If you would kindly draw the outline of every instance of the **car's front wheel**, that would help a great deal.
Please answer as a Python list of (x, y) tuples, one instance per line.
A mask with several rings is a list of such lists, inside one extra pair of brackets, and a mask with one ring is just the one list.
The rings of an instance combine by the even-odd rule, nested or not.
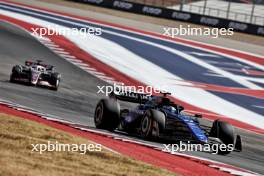
[(55, 73), (51, 75), (51, 77), (50, 84), (54, 87), (51, 87), (51, 89), (57, 91), (58, 89), (59, 88), (61, 75), (57, 73)]
[(12, 68), (12, 72), (10, 76), (10, 80), (9, 81), (13, 83), (14, 81), (15, 83), (15, 78), (17, 78), (21, 72), (22, 70), (20, 66), (18, 65), (17, 65)]
[[(211, 129), (209, 136), (211, 137), (215, 137), (221, 140), (226, 147), (233, 145), (234, 147), (235, 140), (234, 127), (230, 124), (226, 122), (218, 120), (215, 120)], [(228, 150), (218, 150), (218, 154), (225, 155), (230, 153), (231, 151), (229, 147)]]
[(11, 73), (9, 82), (14, 83), (15, 81), (15, 77), (14, 73)]

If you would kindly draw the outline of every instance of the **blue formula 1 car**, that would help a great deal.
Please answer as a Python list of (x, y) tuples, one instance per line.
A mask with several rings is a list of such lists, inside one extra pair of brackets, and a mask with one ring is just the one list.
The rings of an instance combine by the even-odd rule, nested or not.
[[(232, 151), (242, 151), (242, 145), (241, 138), (239, 135), (235, 135), (233, 126), (226, 122), (216, 119), (211, 127), (206, 127), (200, 124), (198, 119), (203, 117), (197, 114), (191, 115), (184, 112), (184, 107), (176, 104), (167, 96), (170, 93), (165, 93), (161, 96), (149, 96), (145, 94), (141, 94), (132, 92), (120, 92), (116, 93), (112, 92), (107, 99), (101, 99), (97, 105), (95, 110), (94, 119), (95, 125), (97, 128), (112, 131), (117, 130), (126, 132), (126, 133), (139, 136), (145, 139), (163, 139), (173, 141), (182, 141), (203, 144), (219, 144), (232, 145)], [(130, 102), (139, 104), (134, 109), (121, 109), (118, 100)], [(226, 151), (219, 151), (218, 154), (227, 154), (231, 152), (230, 150)]]

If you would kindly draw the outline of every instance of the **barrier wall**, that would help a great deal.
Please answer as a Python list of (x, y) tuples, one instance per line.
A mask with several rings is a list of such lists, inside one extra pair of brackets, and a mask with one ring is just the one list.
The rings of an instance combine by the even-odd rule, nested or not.
[(73, 1), (99, 6), (113, 9), (118, 10), (134, 13), (163, 18), (182, 21), (214, 27), (221, 28), (234, 28), (234, 31), (257, 35), (264, 36), (264, 26), (262, 26), (246, 23), (234, 21), (229, 20), (220, 18), (185, 12), (169, 9), (152, 6), (129, 2), (121, 0), (73, 0)]

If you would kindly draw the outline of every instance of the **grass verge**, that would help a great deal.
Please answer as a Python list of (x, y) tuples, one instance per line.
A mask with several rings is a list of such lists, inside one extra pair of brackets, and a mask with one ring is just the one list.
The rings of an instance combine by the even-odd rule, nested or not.
[(170, 172), (129, 158), (118, 154), (113, 153), (103, 148), (102, 151), (92, 152), (88, 152), (85, 154), (81, 154), (78, 152), (45, 152), (41, 154), (38, 152), (32, 152), (33, 148), (31, 144), (46, 144), (50, 141), (57, 141), (62, 144), (88, 144), (93, 143), (87, 140), (53, 128), (28, 120), (6, 114), (0, 113), (0, 171), (0, 175), (7, 175), (11, 176), (24, 175), (30, 176), (43, 175), (55, 176), (82, 175), (90, 175), (103, 176), (107, 175), (128, 176), (144, 175), (145, 176), (169, 176), (174, 174)]

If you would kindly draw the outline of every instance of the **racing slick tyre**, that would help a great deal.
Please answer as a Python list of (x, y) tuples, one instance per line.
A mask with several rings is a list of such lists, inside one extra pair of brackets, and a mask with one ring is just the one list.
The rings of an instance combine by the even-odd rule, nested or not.
[[(209, 134), (209, 136), (218, 138), (227, 146), (232, 144), (233, 146), (235, 141), (234, 129), (232, 125), (226, 122), (218, 120), (215, 120), (213, 123), (213, 125)], [(218, 154), (223, 155), (229, 154), (232, 151), (228, 150), (218, 150)]]
[(50, 80), (51, 78), (50, 83), (50, 84), (53, 86), (49, 89), (57, 91), (59, 87), (60, 81), (60, 74), (58, 73), (54, 73), (52, 74)]
[(165, 125), (165, 115), (161, 112), (157, 110), (151, 109), (149, 110), (147, 110), (143, 116), (142, 121), (141, 119), (140, 129), (140, 133), (143, 138), (157, 138), (159, 137), (159, 133), (161, 128), (161, 126)]
[(10, 76), (10, 80), (8, 81), (12, 82), (15, 82), (15, 78), (18, 77), (22, 70), (20, 66), (18, 65), (17, 65), (12, 68), (12, 72)]
[(15, 81), (15, 77), (14, 73), (11, 73), (9, 82), (14, 83)]
[(120, 122), (120, 106), (118, 102), (116, 100), (112, 99), (101, 99), (97, 105), (95, 110), (94, 119), (95, 124), (96, 128), (109, 130), (110, 131), (114, 131), (118, 126)]

